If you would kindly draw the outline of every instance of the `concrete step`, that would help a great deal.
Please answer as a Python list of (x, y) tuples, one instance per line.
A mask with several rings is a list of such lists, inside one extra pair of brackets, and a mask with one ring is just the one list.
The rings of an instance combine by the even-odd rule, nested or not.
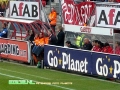
[[(51, 3), (51, 7), (54, 7), (56, 10), (58, 14), (59, 12), (59, 3)], [(46, 12), (46, 13), (50, 12), (51, 8), (50, 10), (50, 5), (46, 5), (44, 8)]]

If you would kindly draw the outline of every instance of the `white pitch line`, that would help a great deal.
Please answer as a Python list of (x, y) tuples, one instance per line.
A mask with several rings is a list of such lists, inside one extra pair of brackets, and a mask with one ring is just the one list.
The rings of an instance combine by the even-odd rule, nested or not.
[(80, 77), (79, 76), (90, 79), (96, 80), (100, 81), (105, 82), (116, 84), (119, 84), (120, 86), (120, 83), (110, 81), (101, 79), (98, 79), (93, 77), (81, 75), (79, 74), (80, 75), (77, 74), (64, 72), (51, 69), (45, 69), (48, 70), (56, 72), (62, 73), (70, 75), (76, 76)]
[[(29, 80), (29, 79), (24, 78), (11, 75), (2, 73), (0, 73), (0, 75), (1, 75), (14, 78), (20, 79)], [(76, 90), (74, 89), (68, 88), (56, 85), (48, 84), (44, 84), (46, 85), (53, 86), (59, 88), (61, 88), (65, 90)], [(40, 82), (38, 81), (32, 80), (32, 81), (36, 82)]]
[(17, 73), (30, 76), (40, 78), (48, 80), (52, 80), (52, 79), (40, 76), (33, 75), (25, 73), (14, 71), (1, 68), (0, 69), (3, 70), (11, 72)]
[[(100, 81), (107, 82), (115, 84), (120, 84), (120, 83), (110, 81), (101, 79), (94, 78), (94, 77), (85, 76), (78, 74), (80, 75), (77, 74), (64, 72), (51, 69), (44, 69), (47, 70), (57, 72), (71, 75), (84, 77), (87, 78)], [(4, 61), (4, 62), (9, 63), (10, 63), (23, 66), (28, 67), (35, 68), (33, 66), (29, 66), (22, 64), (11, 62)], [(6, 70), (7, 70), (7, 69), (6, 68)], [(67, 79), (66, 78), (66, 80), (67, 80)], [(70, 80), (70, 79), (69, 78), (69, 80)], [(84, 80), (85, 80), (85, 79), (84, 78)]]

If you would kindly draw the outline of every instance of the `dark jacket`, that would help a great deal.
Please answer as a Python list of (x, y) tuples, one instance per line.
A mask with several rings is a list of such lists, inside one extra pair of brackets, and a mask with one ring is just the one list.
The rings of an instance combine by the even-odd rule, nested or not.
[(54, 45), (56, 45), (57, 41), (57, 40), (56, 36), (52, 34), (49, 38), (49, 44)]
[(92, 45), (89, 41), (89, 43), (83, 45), (82, 49), (87, 50), (91, 50), (92, 49)]
[(77, 50), (78, 47), (72, 44), (71, 43), (70, 48), (76, 48)]
[(33, 33), (32, 35), (28, 35), (27, 38), (26, 36), (24, 40), (26, 41), (30, 41), (30, 43), (33, 43), (35, 35)]
[(30, 37), (29, 39), (31, 43), (33, 43), (35, 35), (34, 32)]
[(65, 34), (63, 31), (60, 31), (57, 36), (57, 45), (60, 46), (64, 46), (64, 42)]

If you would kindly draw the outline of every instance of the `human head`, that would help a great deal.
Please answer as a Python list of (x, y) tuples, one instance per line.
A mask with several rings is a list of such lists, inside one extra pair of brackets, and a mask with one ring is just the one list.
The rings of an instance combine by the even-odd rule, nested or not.
[(115, 47), (116, 47), (120, 46), (120, 42), (116, 41)]
[(101, 48), (105, 47), (104, 43), (101, 42), (100, 44), (100, 48)]
[(84, 44), (85, 44), (89, 43), (89, 39), (88, 38), (84, 38)]
[(57, 31), (63, 31), (65, 29), (61, 26), (58, 26), (57, 29)]
[(92, 42), (92, 46), (96, 46), (96, 45), (98, 42), (98, 40), (93, 40)]
[(66, 46), (69, 47), (70, 47), (71, 43), (70, 41), (66, 41)]
[(33, 32), (35, 31), (31, 30), (31, 35), (35, 33)]
[(96, 46), (100, 47), (101, 45), (101, 41), (98, 41), (96, 45)]
[(35, 33), (35, 38), (38, 38), (39, 36), (38, 32), (36, 35)]
[(44, 37), (43, 36), (42, 32), (40, 32), (39, 35), (40, 38)]
[(2, 26), (4, 28), (8, 27), (7, 26), (7, 23), (3, 23)]
[(31, 30), (27, 30), (26, 33), (27, 35), (31, 35)]
[(104, 45), (106, 48), (106, 46), (110, 46), (108, 42), (107, 41)]
[(54, 12), (55, 10), (55, 8), (53, 6), (51, 9), (51, 12)]

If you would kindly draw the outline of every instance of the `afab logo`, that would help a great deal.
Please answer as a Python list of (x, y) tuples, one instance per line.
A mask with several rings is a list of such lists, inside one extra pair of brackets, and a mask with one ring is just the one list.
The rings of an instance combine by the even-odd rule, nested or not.
[(97, 26), (108, 27), (112, 27), (119, 28), (120, 22), (120, 17), (119, 19), (120, 15), (120, 10), (117, 8), (113, 8), (109, 7), (103, 8), (98, 7), (97, 10)]
[(19, 18), (32, 19), (39, 19), (39, 3), (37, 2), (32, 3), (34, 2), (23, 2), (15, 1), (11, 1), (10, 4), (10, 17)]

